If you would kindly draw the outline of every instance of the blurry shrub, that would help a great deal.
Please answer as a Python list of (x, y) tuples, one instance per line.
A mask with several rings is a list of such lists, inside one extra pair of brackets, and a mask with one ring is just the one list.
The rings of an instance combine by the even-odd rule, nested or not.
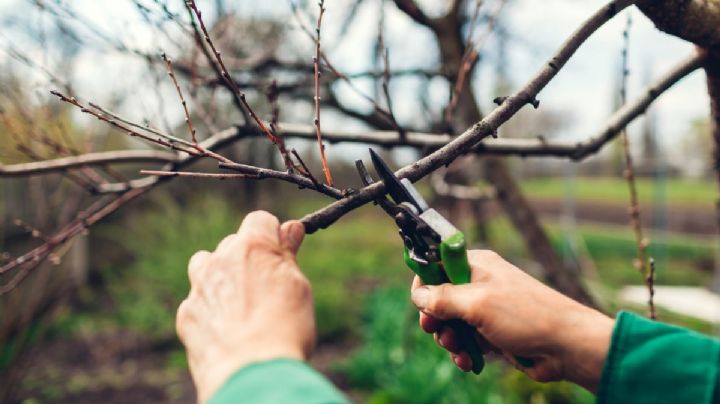
[(120, 326), (134, 329), (152, 337), (165, 338), (175, 336), (174, 323), (176, 308), (189, 291), (189, 283), (187, 275), (187, 263), (192, 254), (201, 249), (212, 250), (223, 237), (236, 230), (240, 219), (240, 212), (231, 208), (224, 199), (208, 196), (193, 201), (185, 208), (171, 200), (162, 200), (153, 208), (133, 217), (128, 226), (116, 225), (104, 230), (106, 236), (123, 245), (135, 256), (131, 266), (124, 268), (111, 267), (102, 271), (116, 310), (116, 318)]
[(321, 340), (336, 338), (357, 334), (361, 312), (366, 297), (376, 286), (401, 282), (409, 285), (410, 273), (402, 261), (400, 240), (397, 236), (395, 224), (381, 213), (349, 218), (336, 223), (331, 229), (320, 231), (306, 238), (298, 258), (301, 267), (311, 281), (316, 305), (318, 333)]
[[(152, 207), (130, 217), (126, 222), (103, 227), (101, 237), (113, 240), (114, 249), (123, 248), (135, 257), (130, 264), (114, 264), (102, 269), (103, 282), (107, 287), (114, 312), (113, 319), (92, 317), (81, 320), (83, 314), (73, 313), (75, 321), (92, 321), (105, 329), (109, 319), (119, 327), (127, 327), (157, 338), (174, 338), (174, 319), (177, 306), (188, 293), (187, 263), (191, 255), (200, 249), (213, 250), (226, 235), (236, 231), (245, 213), (219, 194), (209, 194), (183, 205), (167, 198), (154, 202)], [(356, 218), (347, 218), (331, 228), (306, 237), (298, 258), (302, 269), (311, 281), (315, 299), (319, 338), (325, 340), (348, 337), (356, 334), (364, 298), (375, 286), (395, 282), (409, 283), (410, 273), (402, 262), (400, 244), (393, 222), (379, 213)], [(94, 301), (99, 296), (91, 296), (85, 300)], [(282, 212), (274, 212), (283, 218)], [(104, 254), (101, 250), (93, 254)]]
[(479, 376), (464, 373), (456, 369), (445, 352), (438, 347), (430, 336), (423, 333), (417, 325), (417, 314), (409, 303), (409, 293), (406, 287), (391, 287), (377, 292), (369, 298), (367, 314), (361, 348), (353, 354), (349, 360), (339, 366), (339, 370), (345, 374), (353, 387), (372, 392), (368, 399), (370, 403), (574, 403), (594, 402), (592, 395), (578, 387), (565, 383), (539, 384), (499, 362), (490, 362)]

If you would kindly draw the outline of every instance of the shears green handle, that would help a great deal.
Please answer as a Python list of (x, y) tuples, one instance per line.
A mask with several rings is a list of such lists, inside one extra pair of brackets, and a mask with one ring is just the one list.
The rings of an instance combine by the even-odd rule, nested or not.
[[(458, 232), (440, 243), (440, 254), (442, 266), (435, 262), (420, 264), (411, 258), (407, 248), (404, 249), (404, 259), (408, 267), (420, 277), (424, 284), (435, 285), (450, 282), (454, 284), (470, 283), (470, 267), (467, 256), (465, 238), (463, 232)], [(484, 367), (484, 360), (482, 351), (474, 336), (476, 332), (474, 328), (460, 319), (451, 320), (447, 323), (454, 331), (462, 350), (468, 353), (472, 361), (472, 373), (479, 374)]]
[[(404, 250), (404, 260), (408, 267), (420, 277), (424, 284), (431, 285), (438, 285), (443, 283), (462, 284), (469, 283), (471, 273), (467, 253), (465, 238), (463, 232), (458, 232), (440, 243), (440, 255), (442, 263), (442, 268), (438, 263), (432, 262), (426, 265), (421, 264), (413, 260), (410, 256), (406, 247)], [(451, 320), (447, 323), (454, 331), (459, 340), (461, 349), (469, 354), (473, 363), (473, 373), (479, 374), (484, 367), (484, 360), (482, 352), (474, 336), (476, 329), (462, 320)], [(534, 363), (533, 359), (515, 356), (515, 360), (522, 366), (527, 368), (532, 367)]]

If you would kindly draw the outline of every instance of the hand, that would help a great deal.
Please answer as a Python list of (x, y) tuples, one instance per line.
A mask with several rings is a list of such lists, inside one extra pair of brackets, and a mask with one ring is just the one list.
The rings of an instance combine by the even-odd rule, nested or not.
[[(462, 285), (423, 286), (418, 277), (413, 281), (412, 300), (421, 312), (420, 325), (427, 333), (433, 333), (438, 344), (448, 350), (457, 366), (466, 372), (472, 368), (472, 362), (468, 354), (459, 350), (457, 338), (449, 327), (443, 327), (443, 320), (459, 318), (476, 327), (485, 349), (502, 353), (508, 361), (537, 381), (569, 380), (594, 392), (601, 376), (603, 366), (610, 344), (614, 320), (595, 310), (576, 302), (541, 283), (506, 261), (493, 251), (468, 251), (468, 256), (471, 267), (471, 283)], [(535, 363), (529, 368), (524, 368), (517, 363), (515, 357), (531, 358)]]
[(238, 369), (253, 362), (277, 358), (307, 359), (314, 345), (315, 325), (311, 288), (307, 279), (300, 271), (296, 262), (296, 253), (304, 236), (304, 226), (296, 220), (281, 225), (275, 217), (266, 212), (252, 212), (245, 218), (238, 232), (226, 237), (213, 252), (199, 251), (190, 260), (188, 268), (191, 288), (188, 298), (183, 301), (178, 309), (176, 323), (177, 333), (187, 350), (191, 374), (197, 388), (199, 401), (204, 402)]

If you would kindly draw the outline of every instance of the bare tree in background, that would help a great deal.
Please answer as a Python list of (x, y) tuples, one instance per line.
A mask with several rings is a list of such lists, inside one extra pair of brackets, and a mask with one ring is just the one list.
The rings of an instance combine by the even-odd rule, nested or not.
[[(380, 1), (383, 12), (400, 12), (431, 33), (440, 58), (434, 68), (391, 69), (383, 18), (379, 17), (375, 69), (347, 74), (336, 67), (324, 49), (343, 41), (346, 31), (330, 39), (323, 30), (324, 9), (336, 4), (289, 5), (294, 20), (286, 24), (261, 20), (247, 21), (226, 11), (222, 1), (216, 2), (217, 16), (206, 15), (194, 0), (186, 0), (180, 8), (176, 2), (157, 0), (130, 0), (148, 23), (171, 44), (162, 56), (129, 47), (118, 37), (108, 35), (66, 3), (36, 0), (32, 3), (44, 12), (76, 47), (94, 46), (146, 62), (162, 87), (172, 89), (174, 100), (157, 96), (183, 113), (185, 125), (173, 127), (164, 119), (146, 122), (116, 114), (114, 105), (98, 105), (78, 94), (59, 71), (8, 43), (6, 51), (24, 66), (49, 77), (58, 100), (103, 122), (116, 135), (139, 139), (151, 147), (92, 152), (92, 141), (74, 140), (85, 146), (79, 148), (67, 139), (56, 140), (44, 130), (30, 138), (31, 129), (3, 126), (20, 139), (6, 149), (58, 142), (43, 154), (25, 154), (22, 162), (0, 165), (0, 177), (60, 176), (86, 194), (67, 220), (56, 221), (28, 251), (4, 254), (0, 263), (0, 296), (12, 292), (39, 265), (104, 218), (165, 182), (178, 177), (252, 181), (267, 179), (284, 181), (335, 200), (326, 207), (301, 218), (309, 233), (328, 227), (344, 215), (384, 194), (380, 182), (357, 190), (332, 178), (333, 151), (324, 147), (329, 143), (347, 142), (416, 149), (420, 158), (396, 173), (415, 182), (465, 155), (476, 156), (484, 177), (535, 260), (542, 266), (542, 277), (559, 290), (585, 303), (594, 304), (577, 270), (566, 268), (551, 244), (536, 215), (510, 173), (503, 156), (559, 157), (579, 161), (598, 152), (675, 82), (704, 66), (712, 101), (714, 139), (718, 145), (719, 66), (720, 4), (719, 0), (644, 1), (612, 0), (583, 22), (525, 84), (506, 94), (497, 94), (495, 109), (483, 114), (472, 85), (487, 36), (499, 29), (505, 0), (483, 1), (450, 0), (443, 15), (431, 16), (412, 0)], [(519, 135), (497, 138), (499, 128), (524, 108), (542, 108), (538, 96), (582, 44), (609, 20), (633, 3), (662, 30), (696, 44), (698, 49), (609, 116), (605, 125), (579, 142), (567, 143)], [(438, 79), (448, 88), (449, 97), (441, 107), (425, 92), (407, 94), (392, 90), (392, 83), (409, 76), (425, 84)], [(398, 119), (394, 110), (403, 98), (422, 101), (426, 108), (412, 124)], [(291, 28), (312, 43), (312, 54), (285, 46), (283, 31)], [(305, 139), (316, 143), (321, 165), (286, 144), (287, 139)], [(358, 121), (368, 129), (353, 132), (333, 129), (327, 122), (328, 114)], [(343, 26), (350, 26), (368, 0), (349, 1)], [(283, 113), (299, 106), (313, 112), (283, 122)], [(246, 147), (250, 142), (272, 145), (274, 158)], [(129, 175), (121, 166), (140, 163), (148, 169)], [(194, 171), (192, 164), (204, 161), (216, 170)], [(368, 95), (360, 84), (370, 80), (378, 90)], [(361, 108), (353, 99), (365, 102)]]

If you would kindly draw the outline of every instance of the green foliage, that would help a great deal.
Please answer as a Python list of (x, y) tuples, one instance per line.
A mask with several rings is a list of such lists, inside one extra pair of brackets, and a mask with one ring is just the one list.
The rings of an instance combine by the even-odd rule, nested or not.
[[(574, 184), (574, 196), (581, 200), (594, 200), (604, 202), (615, 202), (626, 205), (629, 201), (627, 182), (623, 178), (603, 177), (577, 178)], [(688, 205), (704, 205), (711, 209), (716, 196), (717, 190), (713, 183), (706, 181), (682, 179), (668, 179), (664, 186), (663, 196), (667, 198), (667, 202)], [(522, 181), (521, 186), (524, 193), (530, 197), (537, 198), (565, 198), (567, 185), (565, 179), (556, 177), (529, 179)], [(640, 200), (648, 202), (653, 200), (656, 190), (654, 180), (650, 178), (638, 178), (636, 182)]]
[(402, 261), (400, 240), (397, 236), (394, 223), (381, 215), (367, 215), (362, 218), (342, 221), (335, 225), (331, 231), (322, 231), (307, 237), (298, 257), (300, 265), (312, 283), (316, 306), (319, 338), (324, 339), (350, 335), (357, 330), (364, 298), (375, 286), (388, 283), (409, 282), (411, 274)]
[(154, 337), (166, 338), (175, 334), (174, 320), (176, 308), (189, 291), (187, 264), (192, 254), (201, 249), (212, 250), (223, 237), (237, 229), (241, 214), (234, 210), (221, 198), (204, 197), (183, 208), (171, 200), (162, 200), (153, 208), (134, 218), (127, 228), (116, 226), (105, 229), (104, 233), (114, 238), (134, 254), (135, 260), (128, 268), (107, 268), (103, 273), (116, 309), (116, 319), (120, 327), (128, 327)]
[(430, 336), (423, 333), (417, 325), (417, 313), (409, 303), (409, 293), (407, 287), (390, 287), (378, 291), (369, 298), (362, 336), (362, 346), (339, 368), (348, 378), (351, 385), (369, 393), (369, 403), (540, 403), (593, 403), (593, 396), (580, 388), (564, 383), (538, 384), (516, 371), (496, 361), (491, 361), (479, 376), (462, 372), (456, 369), (445, 352), (438, 347)]
[[(577, 229), (578, 242), (584, 244), (584, 248), (592, 259), (600, 281), (612, 288), (633, 284), (642, 284), (643, 280), (632, 266), (633, 260), (636, 256), (636, 246), (633, 233), (629, 226), (580, 225)], [(713, 262), (714, 247), (711, 241), (701, 238), (683, 235), (677, 235), (655, 238), (651, 238), (648, 254), (656, 258), (657, 278), (655, 283), (665, 285), (704, 285), (711, 281), (712, 273), (699, 271), (698, 267), (705, 262)], [(522, 240), (508, 221), (502, 217), (490, 221), (488, 228), (493, 249), (497, 250), (500, 254), (516, 262), (520, 259), (528, 257), (528, 252)], [(567, 236), (562, 227), (555, 224), (549, 224), (545, 226), (556, 250), (562, 253)]]

